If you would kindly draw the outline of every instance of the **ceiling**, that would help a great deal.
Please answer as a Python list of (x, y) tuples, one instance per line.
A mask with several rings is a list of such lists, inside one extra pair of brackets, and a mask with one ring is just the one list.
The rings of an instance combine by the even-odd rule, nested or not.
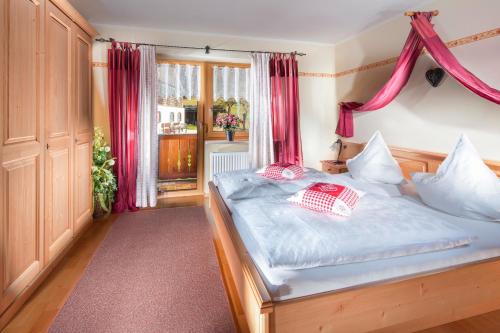
[(260, 38), (316, 42), (333, 44), (356, 34), (376, 24), (400, 15), (406, 10), (417, 7), (429, 1), (427, 0), (209, 0), (69, 0), (91, 23), (140, 27), (201, 33), (207, 33)]

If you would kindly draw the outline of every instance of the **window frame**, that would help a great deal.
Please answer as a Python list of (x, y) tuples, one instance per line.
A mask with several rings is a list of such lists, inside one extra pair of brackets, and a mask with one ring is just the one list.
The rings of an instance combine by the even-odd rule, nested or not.
[[(250, 68), (250, 63), (218, 62), (187, 60), (179, 60), (172, 58), (167, 58), (157, 57), (156, 62), (158, 64), (166, 63), (173, 64), (186, 64), (199, 65), (201, 68), (201, 87), (199, 107), (202, 112), (199, 112), (197, 120), (203, 125), (203, 133), (200, 133), (204, 141), (213, 140), (221, 140), (226, 139), (225, 132), (213, 131), (213, 115), (211, 111), (211, 108), (213, 104), (213, 66), (225, 67), (223, 66), (242, 68)], [(235, 132), (234, 139), (238, 141), (248, 141), (249, 135), (249, 130), (248, 128), (245, 132), (237, 131)]]
[[(213, 130), (213, 114), (211, 111), (213, 104), (213, 66), (223, 67), (250, 68), (250, 63), (218, 62), (205, 62), (205, 91), (206, 95), (204, 99), (205, 101), (205, 107), (204, 114), (205, 140), (219, 140), (227, 138), (224, 132), (216, 131)], [(247, 141), (249, 137), (249, 128), (245, 131), (236, 131), (234, 137), (235, 140), (240, 141)], [(250, 123), (252, 120), (250, 118)]]
[(206, 62), (193, 60), (178, 60), (174, 58), (167, 58), (157, 55), (156, 60), (156, 64), (167, 64), (200, 65), (201, 82), (200, 83), (202, 88), (200, 94), (200, 99), (198, 102), (199, 112), (197, 112), (197, 129), (198, 127), (197, 136), (198, 134), (197, 143), (197, 188), (194, 190), (181, 190), (169, 192), (164, 192), (157, 197), (159, 198), (179, 197), (193, 195), (200, 195), (204, 193), (204, 148), (205, 132), (204, 128), (205, 110), (206, 84), (205, 86), (206, 79), (205, 75), (206, 71)]

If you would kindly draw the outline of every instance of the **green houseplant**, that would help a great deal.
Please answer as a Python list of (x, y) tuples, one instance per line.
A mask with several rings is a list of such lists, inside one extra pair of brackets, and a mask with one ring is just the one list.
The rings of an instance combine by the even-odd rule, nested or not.
[(114, 196), (117, 189), (116, 179), (113, 173), (113, 165), (115, 164), (115, 160), (111, 155), (109, 145), (105, 142), (104, 135), (101, 129), (96, 127), (94, 130), (93, 151), (93, 163), (92, 170), (93, 192), (94, 218), (97, 218), (109, 215), (111, 211), (111, 207), (114, 200)]

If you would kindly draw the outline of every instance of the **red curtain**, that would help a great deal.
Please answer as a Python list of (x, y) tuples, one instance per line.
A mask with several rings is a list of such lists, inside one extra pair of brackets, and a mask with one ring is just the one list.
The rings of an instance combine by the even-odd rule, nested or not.
[(298, 78), (298, 64), (295, 55), (274, 54), (270, 60), (271, 92), (271, 113), (274, 148), (274, 153), (276, 162), (297, 164), (302, 166), (302, 154), (300, 137), (299, 116), (300, 118), (299, 107)]
[(116, 159), (114, 169), (117, 179), (118, 188), (113, 207), (113, 212), (122, 212), (126, 210), (136, 211), (136, 190), (137, 162), (136, 145), (138, 132), (137, 130), (138, 102), (140, 63), (140, 51), (127, 42), (120, 46), (113, 41), (111, 49), (108, 49), (108, 97), (111, 138), (111, 150)]
[(462, 66), (434, 30), (432, 24), (430, 24), (423, 14), (417, 13), (412, 19), (411, 25), (417, 32), (422, 39), (424, 45), (427, 50), (432, 56), (437, 63), (453, 77), (471, 91), (484, 98), (495, 103), (500, 104), (500, 90), (497, 90), (491, 87), (482, 81)]
[(369, 101), (363, 104), (356, 102), (339, 103), (339, 120), (337, 126), (336, 133), (344, 137), (353, 137), (353, 111), (360, 112), (374, 111), (383, 107), (390, 103), (399, 93), (406, 84), (417, 60), (424, 46), (438, 63), (452, 76), (472, 91), (484, 98), (494, 102), (500, 105), (500, 91), (493, 89), (480, 80), (461, 65), (434, 31), (430, 22), (431, 14), (427, 12), (423, 13), (417, 13), (412, 19), (412, 28), (393, 72), (389, 80), (375, 96)]

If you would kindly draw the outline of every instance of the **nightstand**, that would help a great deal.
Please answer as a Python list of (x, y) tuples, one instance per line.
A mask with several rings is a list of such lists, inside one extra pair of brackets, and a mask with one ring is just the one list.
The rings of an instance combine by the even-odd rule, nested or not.
[(323, 160), (325, 161), (321, 161), (322, 167), (322, 171), (328, 173), (333, 174), (337, 174), (347, 172), (348, 170), (346, 165), (345, 162), (336, 163), (336, 161), (332, 160)]

